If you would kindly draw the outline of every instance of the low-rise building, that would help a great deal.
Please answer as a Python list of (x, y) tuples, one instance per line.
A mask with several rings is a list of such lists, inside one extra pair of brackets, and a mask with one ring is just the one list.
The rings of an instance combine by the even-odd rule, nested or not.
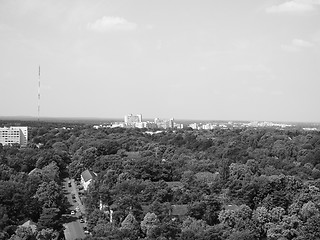
[(92, 181), (96, 178), (97, 174), (95, 172), (88, 170), (86, 170), (81, 173), (81, 185), (82, 185), (84, 190), (87, 190), (89, 185), (90, 185)]

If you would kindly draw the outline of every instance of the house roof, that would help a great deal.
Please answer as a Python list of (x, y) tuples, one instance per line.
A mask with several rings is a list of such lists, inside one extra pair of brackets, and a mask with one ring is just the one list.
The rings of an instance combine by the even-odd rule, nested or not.
[(27, 221), (23, 224), (20, 226), (26, 227), (30, 227), (32, 231), (32, 232), (36, 232), (37, 228), (35, 223), (33, 221), (29, 220)]
[(195, 174), (196, 180), (198, 181), (202, 181), (207, 182), (207, 183), (216, 181), (219, 176), (219, 173), (218, 172), (214, 173), (212, 173), (208, 171), (203, 171), (205, 172), (199, 172)]
[(82, 172), (81, 175), (85, 182), (89, 181), (89, 180), (93, 179), (98, 175), (92, 171), (88, 170), (86, 170)]

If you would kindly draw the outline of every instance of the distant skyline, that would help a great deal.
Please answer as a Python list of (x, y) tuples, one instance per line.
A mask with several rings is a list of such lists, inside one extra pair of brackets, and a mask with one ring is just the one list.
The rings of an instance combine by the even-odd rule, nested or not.
[(320, 0), (246, 0), (238, 1), (206, 0), (196, 1), (188, 0), (162, 1), (96, 0), (0, 0), (0, 116), (37, 116), (38, 69), (41, 65), (41, 117), (62, 117), (121, 118), (128, 114), (142, 114), (144, 118), (169, 118), (182, 119), (305, 122), (320, 122), (320, 111), (318, 111), (320, 82)]

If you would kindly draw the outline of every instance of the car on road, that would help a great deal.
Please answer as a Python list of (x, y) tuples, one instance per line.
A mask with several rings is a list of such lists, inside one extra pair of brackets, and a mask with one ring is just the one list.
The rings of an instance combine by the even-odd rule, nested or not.
[(68, 183), (68, 187), (71, 187), (71, 181), (69, 179)]

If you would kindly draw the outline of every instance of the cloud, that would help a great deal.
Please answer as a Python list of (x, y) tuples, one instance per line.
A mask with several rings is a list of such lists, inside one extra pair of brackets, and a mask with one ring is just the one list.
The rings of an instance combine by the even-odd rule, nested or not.
[(137, 28), (137, 24), (130, 22), (123, 18), (119, 17), (107, 16), (105, 16), (100, 19), (99, 19), (92, 23), (88, 23), (87, 26), (87, 28), (93, 31), (99, 32), (118, 31), (132, 31), (136, 29)]
[(317, 5), (320, 5), (320, 0), (290, 0), (278, 5), (276, 5), (266, 8), (266, 12), (269, 13), (279, 13), (277, 14), (284, 13), (298, 14), (312, 12), (317, 10)]
[(313, 43), (300, 39), (293, 39), (291, 43), (289, 44), (282, 45), (281, 48), (286, 51), (291, 52), (298, 52), (303, 50), (304, 49), (312, 48), (314, 45)]

